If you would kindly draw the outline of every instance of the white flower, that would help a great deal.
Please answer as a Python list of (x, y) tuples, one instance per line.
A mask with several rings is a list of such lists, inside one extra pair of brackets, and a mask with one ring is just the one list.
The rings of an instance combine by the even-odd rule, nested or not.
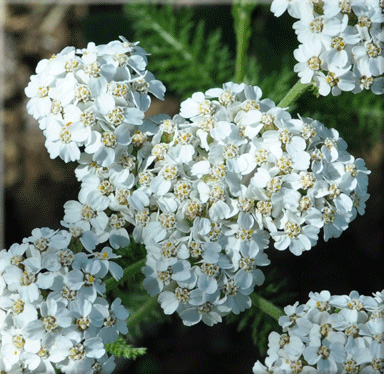
[(32, 115), (36, 119), (40, 119), (40, 118), (49, 114), (51, 110), (51, 100), (49, 96), (49, 86), (53, 79), (53, 77), (46, 75), (33, 75), (30, 82), (25, 90), (25, 94), (32, 99), (28, 102), (27, 107), (28, 113)]
[(107, 309), (105, 314), (103, 315), (104, 319), (104, 323), (102, 329), (98, 333), (98, 337), (102, 338), (103, 343), (112, 343), (118, 338), (119, 334), (127, 334), (128, 332), (126, 321), (129, 315), (128, 311), (124, 307), (121, 303), (121, 299), (117, 298), (113, 302), (110, 307), (110, 310)]
[(274, 0), (271, 5), (271, 10), (277, 18), (281, 15), (287, 10), (292, 17), (299, 18), (311, 15), (312, 10), (312, 5), (310, 1), (304, 0)]
[(320, 95), (327, 96), (331, 91), (333, 96), (337, 96), (341, 94), (342, 91), (351, 91), (355, 89), (356, 78), (354, 74), (351, 72), (349, 67), (344, 69), (334, 68), (330, 68), (327, 74), (321, 73), (315, 77), (315, 82), (317, 83)]
[(294, 66), (294, 71), (297, 72), (303, 84), (310, 83), (314, 76), (315, 78), (322, 68), (323, 62), (321, 58), (321, 54), (323, 51), (322, 45), (319, 42), (310, 44), (303, 44), (299, 46), (299, 48), (294, 51), (294, 56), (299, 63)]
[(365, 41), (364, 45), (358, 46), (353, 47), (352, 52), (357, 62), (358, 68), (362, 70), (367, 70), (374, 76), (378, 76), (384, 74), (384, 57), (382, 54), (382, 43), (370, 41)]

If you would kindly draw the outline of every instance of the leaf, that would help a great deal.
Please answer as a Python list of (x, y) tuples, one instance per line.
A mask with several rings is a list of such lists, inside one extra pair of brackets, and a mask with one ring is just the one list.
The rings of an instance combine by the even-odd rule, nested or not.
[(120, 336), (119, 337), (114, 343), (107, 343), (105, 346), (107, 352), (115, 357), (123, 357), (127, 359), (131, 359), (135, 360), (137, 358), (146, 354), (146, 352), (147, 348), (137, 348), (127, 344), (124, 338)]
[(152, 3), (150, 4), (130, 4), (125, 6), (125, 14), (132, 23), (135, 30), (135, 38), (141, 41), (141, 46), (151, 52), (150, 68), (163, 83), (172, 91), (183, 98), (189, 97), (193, 92), (206, 90), (210, 88), (221, 86), (232, 77), (233, 63), (228, 47), (222, 44), (221, 30), (207, 31), (204, 19), (194, 23), (194, 8), (184, 7), (177, 10), (170, 5), (158, 6)]

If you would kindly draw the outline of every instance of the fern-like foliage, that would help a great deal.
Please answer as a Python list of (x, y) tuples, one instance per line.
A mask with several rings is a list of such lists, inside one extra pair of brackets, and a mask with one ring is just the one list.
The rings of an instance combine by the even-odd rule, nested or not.
[(168, 88), (183, 99), (198, 91), (204, 91), (210, 88), (218, 87), (233, 77), (233, 62), (228, 47), (223, 45), (221, 38), (221, 29), (208, 32), (204, 20), (194, 21), (194, 8), (184, 7), (178, 10), (170, 5), (160, 6), (153, 4), (130, 4), (125, 6), (125, 14), (133, 24), (136, 40), (140, 40), (143, 47), (151, 53), (151, 71), (155, 72), (157, 78), (161, 80)]
[(125, 341), (123, 337), (119, 336), (119, 338), (113, 343), (107, 343), (105, 346), (108, 353), (116, 357), (122, 357), (127, 359), (131, 359), (135, 360), (137, 358), (146, 354), (146, 348), (137, 348), (130, 345)]
[(271, 302), (277, 306), (284, 306), (290, 303), (294, 299), (294, 294), (286, 292), (285, 287), (285, 281), (278, 280), (277, 272), (274, 268), (268, 274), (264, 283), (265, 286), (258, 288), (254, 293), (250, 295), (252, 302), (252, 307), (248, 309), (244, 312), (238, 315), (231, 314), (226, 317), (227, 323), (236, 323), (238, 332), (246, 328), (251, 329), (253, 342), (258, 348), (260, 355), (265, 356), (268, 346), (268, 337), (271, 331), (280, 331), (281, 329), (276, 320), (262, 311), (258, 307), (258, 296), (260, 296)]

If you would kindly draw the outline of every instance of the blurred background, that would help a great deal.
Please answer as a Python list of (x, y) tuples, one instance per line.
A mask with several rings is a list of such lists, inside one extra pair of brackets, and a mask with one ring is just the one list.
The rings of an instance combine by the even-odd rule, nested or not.
[[(64, 3), (28, 4), (3, 3), (3, 62), (1, 67), (3, 75), (3, 86), (0, 92), (2, 103), (1, 114), (5, 139), (3, 184), (5, 203), (5, 219), (0, 225), (5, 234), (5, 248), (29, 235), (34, 227), (58, 228), (63, 215), (63, 205), (67, 200), (76, 199), (79, 187), (73, 172), (76, 165), (50, 159), (44, 145), (44, 137), (35, 120), (26, 113), (26, 99), (24, 92), (38, 61), (60, 51), (68, 45), (83, 48), (89, 42), (106, 43), (123, 35), (130, 41), (140, 40), (140, 45), (150, 53), (148, 69), (168, 87), (165, 102), (154, 100), (148, 115), (158, 113), (177, 114), (180, 102), (194, 92), (220, 86), (233, 78), (236, 43), (230, 4), (203, 5), (188, 0), (188, 7), (177, 2), (170, 5), (129, 4), (93, 5)], [(343, 93), (341, 97), (316, 97), (311, 93), (305, 94), (296, 105), (295, 112), (321, 120), (327, 127), (335, 127), (349, 144), (349, 151), (356, 157), (364, 158), (371, 172), (366, 215), (358, 217), (341, 237), (325, 243), (321, 240), (315, 248), (297, 258), (287, 252), (278, 252), (271, 247), (268, 253), (273, 263), (265, 272), (273, 270), (272, 281), (280, 284), (286, 280), (279, 292), (289, 296), (289, 303), (306, 302), (309, 292), (327, 289), (334, 294), (344, 294), (354, 290), (367, 295), (384, 288), (383, 275), (384, 252), (383, 243), (384, 102), (382, 97), (364, 92), (358, 95)], [(120, 372), (149, 374), (154, 373), (210, 373), (214, 371), (225, 373), (250, 373), (255, 360), (263, 358), (263, 346), (253, 343), (251, 327), (246, 324), (241, 332), (237, 331), (237, 324), (224, 322), (211, 328), (201, 325), (186, 329), (177, 317), (170, 317), (165, 320), (141, 326), (141, 334), (129, 336), (131, 345), (148, 347), (147, 354), (134, 361), (119, 361)], [(286, 15), (276, 20), (265, 5), (260, 5), (253, 11), (251, 27), (251, 43), (246, 81), (263, 87), (263, 96), (279, 101), (295, 82), (293, 51), (299, 45), (292, 29), (293, 19)]]

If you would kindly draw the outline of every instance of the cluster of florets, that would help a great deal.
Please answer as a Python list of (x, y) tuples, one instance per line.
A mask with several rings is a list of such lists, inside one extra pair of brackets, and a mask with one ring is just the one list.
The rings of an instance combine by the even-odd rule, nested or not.
[(319, 93), (324, 96), (329, 94), (338, 95), (343, 91), (351, 91), (357, 94), (363, 90), (370, 90), (376, 94), (384, 94), (384, 51), (383, 53), (384, 31), (382, 27), (384, 20), (384, 4), (382, 0), (292, 0), (274, 0), (271, 9), (277, 17), (287, 9), (291, 16), (301, 19), (293, 25), (301, 45), (293, 53), (298, 62), (294, 69), (298, 74), (304, 84), (313, 81), (319, 89)]
[[(124, 39), (100, 46), (90, 43), (86, 50), (76, 52), (73, 48), (66, 49), (53, 59), (41, 61), (26, 93), (35, 95), (28, 104), (30, 112), (37, 118), (55, 152), (61, 148), (64, 160), (79, 160), (76, 175), (81, 184), (78, 200), (66, 202), (63, 224), (90, 254), (99, 244), (107, 242), (114, 249), (125, 247), (130, 243), (130, 230), (135, 241), (146, 245), (147, 253), (144, 286), (152, 296), (158, 295), (165, 313), (178, 312), (186, 325), (191, 325), (202, 321), (210, 325), (220, 321), (223, 315), (240, 312), (251, 306), (250, 293), (265, 281), (260, 267), (270, 264), (265, 251), (271, 238), (275, 247), (299, 255), (316, 244), (319, 231), (323, 227), (325, 240), (340, 236), (357, 214), (364, 212), (367, 195), (367, 172), (362, 159), (355, 159), (346, 150), (347, 146), (338, 133), (309, 118), (292, 119), (286, 109), (277, 107), (271, 100), (261, 98), (261, 88), (228, 82), (219, 88), (197, 93), (181, 104), (180, 116), (159, 115), (143, 120), (144, 112), (149, 106), (148, 89), (160, 97), (164, 90), (160, 82), (149, 79), (152, 75), (144, 71), (146, 60), (142, 50)], [(78, 142), (63, 142), (62, 134), (77, 127), (90, 136)], [(110, 121), (110, 113), (121, 109), (124, 113), (117, 122)], [(54, 100), (59, 100), (63, 109), (56, 113), (43, 110), (53, 108)], [(61, 134), (54, 145), (49, 136), (56, 126)], [(95, 118), (93, 124), (82, 123), (89, 114)], [(83, 88), (89, 91), (84, 100), (77, 95)], [(147, 90), (137, 88), (139, 76)], [(78, 117), (69, 120), (72, 111), (77, 111)], [(76, 157), (65, 157), (74, 154), (69, 149), (77, 149)], [(50, 82), (42, 85), (45, 78)], [(85, 153), (79, 151), (83, 145)]]
[(104, 344), (114, 342), (120, 333), (127, 334), (126, 320), (129, 314), (122, 305), (120, 299), (116, 299), (110, 305), (105, 298), (106, 287), (103, 281), (108, 273), (118, 279), (122, 274), (122, 268), (112, 261), (116, 257), (108, 247), (90, 254), (76, 253), (72, 250), (78, 240), (67, 230), (56, 231), (46, 228), (32, 230), (32, 236), (24, 239), (22, 244), (13, 244), (9, 250), (0, 251), (0, 371), (10, 373), (23, 373), (29, 371), (54, 374), (58, 368), (64, 373), (102, 373), (107, 374), (112, 372), (115, 366), (113, 357), (108, 357)]
[(375, 293), (373, 297), (359, 295), (358, 291), (352, 291), (349, 295), (333, 296), (326, 290), (319, 293), (310, 293), (308, 303), (301, 305), (297, 302), (292, 306), (287, 306), (284, 310), (286, 315), (279, 318), (279, 323), (283, 330), (282, 334), (273, 332), (269, 335), (268, 356), (265, 362), (265, 366), (258, 361), (253, 368), (253, 374), (280, 373), (323, 373), (332, 374), (341, 373), (378, 374), (384, 372), (384, 291)]
[(326, 129), (320, 122), (306, 118), (292, 119), (287, 110), (278, 107), (269, 99), (261, 100), (261, 88), (226, 82), (224, 87), (196, 93), (181, 104), (180, 116), (159, 121), (158, 133), (152, 138), (150, 155), (141, 165), (149, 165), (137, 175), (138, 187), (130, 198), (135, 227), (133, 233), (135, 240), (145, 244), (148, 251), (144, 285), (151, 295), (160, 294), (159, 300), (166, 314), (177, 311), (187, 325), (202, 321), (211, 324), (221, 320), (221, 316), (230, 312), (238, 313), (251, 306), (249, 295), (255, 286), (263, 283), (264, 277), (259, 267), (270, 264), (264, 251), (268, 247), (270, 237), (277, 250), (288, 249), (297, 256), (310, 249), (317, 243), (319, 230), (324, 228), (324, 239), (339, 237), (358, 213), (364, 213), (368, 176), (363, 160), (354, 158), (346, 150), (346, 144), (335, 130)]
[(140, 126), (151, 101), (149, 92), (162, 100), (165, 90), (164, 84), (154, 78), (153, 74), (146, 70), (147, 61), (146, 52), (135, 43), (131, 43), (121, 36), (121, 41), (113, 41), (105, 45), (88, 44), (86, 49), (77, 50), (73, 47), (67, 47), (58, 54), (39, 62), (36, 69), (37, 74), (32, 76), (25, 93), (30, 99), (27, 105), (28, 113), (38, 120), (46, 138), (46, 146), (51, 158), (61, 157), (65, 162), (79, 160), (82, 150), (100, 165), (109, 166), (131, 145), (133, 135)]
[(277, 250), (288, 249), (297, 256), (317, 243), (319, 230), (323, 227), (325, 240), (340, 236), (357, 214), (364, 212), (367, 190), (367, 172), (362, 159), (355, 160), (346, 150), (346, 145), (335, 130), (329, 130), (317, 121), (309, 119), (293, 119), (286, 110), (278, 107), (270, 100), (261, 98), (260, 88), (227, 82), (223, 88), (195, 94), (181, 105), (181, 113), (172, 118), (163, 114), (146, 119), (132, 138), (132, 146), (121, 152), (121, 157), (108, 167), (100, 165), (88, 158), (82, 158), (75, 174), (82, 183), (78, 201), (66, 202), (63, 224), (77, 236), (87, 250), (107, 241), (112, 248), (126, 247), (130, 241), (129, 231), (133, 229), (132, 236), (136, 242), (145, 244), (147, 251), (144, 286), (152, 296), (160, 294), (159, 300), (166, 313), (178, 312), (187, 326), (202, 321), (210, 325), (220, 321), (222, 316), (230, 312), (239, 313), (251, 306), (250, 294), (255, 286), (263, 284), (264, 276), (259, 267), (268, 265), (269, 261), (264, 251), (268, 247), (270, 236)]

